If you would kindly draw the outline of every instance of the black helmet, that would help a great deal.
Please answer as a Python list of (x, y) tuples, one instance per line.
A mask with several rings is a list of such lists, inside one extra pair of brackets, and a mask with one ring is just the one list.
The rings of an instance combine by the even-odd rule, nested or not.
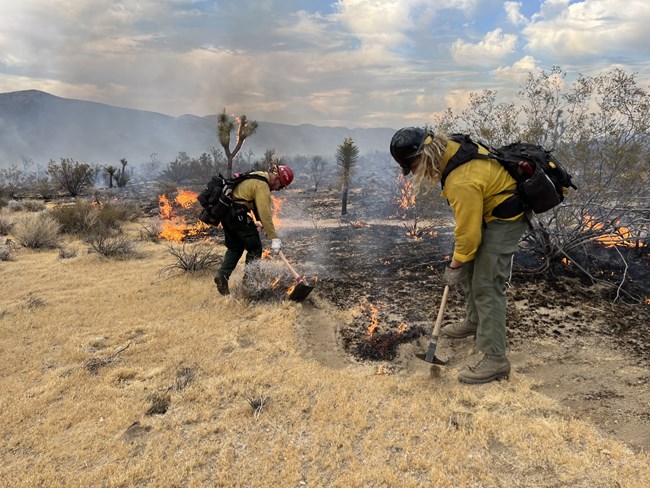
[(421, 148), (428, 132), (425, 129), (416, 127), (406, 127), (397, 131), (393, 136), (390, 145), (390, 151), (392, 156), (400, 166), (404, 175), (408, 175), (411, 170), (411, 167), (420, 154)]

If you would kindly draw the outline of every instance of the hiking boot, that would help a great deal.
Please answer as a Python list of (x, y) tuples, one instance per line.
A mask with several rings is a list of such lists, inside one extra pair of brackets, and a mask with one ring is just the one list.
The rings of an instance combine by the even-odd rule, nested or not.
[(454, 324), (450, 324), (443, 327), (441, 331), (444, 335), (449, 337), (453, 339), (459, 339), (477, 335), (477, 324), (472, 323), (467, 320), (463, 321), (465, 322)]
[(220, 294), (226, 296), (224, 295), (229, 295), (229, 291), (228, 280), (219, 270), (214, 277), (214, 281)]
[(475, 366), (469, 366), (461, 371), (458, 378), (460, 382), (465, 383), (474, 384), (485, 383), (496, 380), (508, 379), (511, 369), (510, 364), (506, 356), (485, 355)]

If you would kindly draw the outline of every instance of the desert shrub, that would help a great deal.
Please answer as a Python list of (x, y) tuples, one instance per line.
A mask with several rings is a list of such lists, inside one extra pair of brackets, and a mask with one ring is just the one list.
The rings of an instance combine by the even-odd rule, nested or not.
[(133, 240), (124, 234), (120, 234), (114, 235), (109, 232), (103, 231), (99, 231), (90, 236), (86, 242), (90, 245), (91, 250), (105, 257), (119, 260), (136, 259), (142, 257), (137, 249)]
[(25, 211), (32, 212), (39, 212), (45, 209), (45, 206), (44, 202), (37, 200), (23, 200), (22, 203), (22, 207)]
[(13, 249), (4, 246), (0, 246), (0, 261), (12, 261), (14, 258), (14, 254)]
[(57, 163), (52, 160), (48, 163), (48, 167), (47, 172), (53, 183), (73, 197), (80, 195), (86, 188), (91, 186), (95, 176), (95, 170), (87, 163), (80, 163), (68, 158), (61, 158), (61, 162)]
[(135, 221), (142, 216), (142, 211), (138, 202), (131, 200), (127, 200), (119, 201), (115, 200), (102, 204), (99, 211), (101, 220), (117, 222), (115, 221), (128, 221), (132, 222)]
[(10, 234), (15, 224), (15, 222), (10, 220), (6, 217), (0, 216), (0, 235), (6, 235)]
[(192, 273), (209, 270), (219, 262), (220, 256), (211, 245), (204, 243), (189, 244), (183, 243), (182, 246), (169, 246), (169, 253), (174, 257), (174, 262), (164, 267), (160, 270), (160, 274), (168, 274), (177, 271)]
[(127, 216), (130, 218), (132, 214), (128, 207), (121, 207), (120, 205), (104, 204), (96, 204), (83, 200), (77, 200), (74, 204), (58, 207), (51, 210), (50, 214), (60, 225), (63, 233), (89, 236), (97, 231), (104, 232), (110, 230), (119, 229), (121, 223)]
[(17, 200), (9, 200), (7, 206), (8, 210), (14, 212), (18, 212), (23, 210), (23, 206), (21, 202)]
[(77, 256), (77, 250), (72, 248), (61, 248), (59, 251), (59, 259), (63, 260), (65, 259), (69, 259), (73, 258)]
[(288, 291), (295, 283), (293, 276), (281, 262), (265, 259), (257, 260), (250, 264), (246, 265), (244, 276), (240, 284), (230, 288), (232, 295), (236, 298), (242, 298), (254, 302), (267, 301), (282, 301), (288, 298)]
[(60, 235), (60, 226), (58, 222), (47, 214), (41, 213), (27, 216), (16, 225), (13, 234), (16, 239), (22, 246), (34, 249), (45, 249), (57, 247)]
[(144, 241), (153, 242), (157, 243), (160, 242), (158, 236), (161, 230), (160, 225), (154, 225), (156, 224), (150, 226), (146, 225), (142, 225), (139, 231), (139, 236), (140, 240)]

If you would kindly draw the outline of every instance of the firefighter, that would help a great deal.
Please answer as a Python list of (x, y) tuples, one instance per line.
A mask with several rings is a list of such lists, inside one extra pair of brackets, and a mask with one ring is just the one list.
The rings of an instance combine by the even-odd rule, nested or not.
[[(466, 301), (466, 319), (462, 323), (446, 325), (442, 330), (445, 336), (452, 338), (476, 337), (476, 346), (484, 355), (476, 365), (467, 367), (460, 372), (459, 381), (466, 383), (484, 383), (509, 377), (511, 367), (506, 355), (506, 301), (505, 290), (517, 244), (527, 225), (523, 213), (518, 209), (507, 215), (497, 211), (501, 218), (497, 218), (491, 213), (498, 205), (502, 210), (511, 200), (517, 183), (497, 160), (476, 158), (450, 171), (444, 183), (442, 197), (447, 199), (454, 215), (455, 225), (454, 234), (455, 242), (453, 255), (444, 272), (443, 282), (450, 286), (461, 285)], [(415, 190), (431, 188), (439, 182), (447, 164), (460, 148), (460, 144), (447, 138), (444, 134), (434, 133), (427, 128), (407, 127), (399, 130), (393, 136), (390, 146), (391, 154), (402, 169), (404, 175), (413, 174)], [(479, 153), (488, 154), (487, 150), (479, 145)]]
[[(278, 191), (288, 186), (293, 180), (294, 176), (293, 171), (288, 165), (276, 165), (271, 172), (256, 172), (252, 173), (264, 176), (268, 182), (253, 178), (247, 179), (238, 184), (233, 191), (232, 196), (237, 209), (234, 215), (222, 222), (227, 250), (220, 268), (215, 275), (214, 280), (220, 295), (229, 295), (228, 280), (245, 250), (247, 252), (245, 261), (247, 265), (262, 256), (262, 247), (259, 228), (263, 229), (266, 235), (271, 241), (271, 251), (276, 254), (280, 251), (282, 244), (272, 220), (271, 201), (270, 191)], [(256, 221), (251, 218), (249, 211), (253, 211)]]

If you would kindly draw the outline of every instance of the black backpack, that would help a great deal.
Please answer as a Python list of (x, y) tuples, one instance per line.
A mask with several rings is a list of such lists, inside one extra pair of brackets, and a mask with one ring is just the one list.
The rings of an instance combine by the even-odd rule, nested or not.
[(454, 169), (472, 159), (496, 159), (517, 182), (517, 187), (512, 198), (508, 199), (496, 207), (492, 212), (495, 217), (502, 218), (508, 218), (523, 212), (531, 210), (535, 213), (542, 213), (551, 209), (562, 202), (565, 194), (569, 188), (578, 189), (573, 183), (570, 175), (557, 160), (552, 153), (541, 146), (527, 143), (518, 142), (494, 149), (482, 143), (479, 143), (489, 151), (489, 155), (479, 154), (477, 144), (466, 134), (451, 134), (450, 139), (460, 144), (460, 148), (447, 164), (441, 178), (441, 184), (444, 189), (444, 183), (449, 173)]
[(236, 186), (243, 181), (249, 179), (260, 179), (268, 184), (268, 180), (264, 176), (248, 173), (237, 174), (232, 178), (227, 179), (220, 174), (211, 178), (206, 187), (198, 196), (197, 199), (203, 208), (199, 217), (201, 221), (207, 224), (217, 226), (224, 220), (230, 217), (236, 213), (235, 203), (232, 199), (232, 193)]

